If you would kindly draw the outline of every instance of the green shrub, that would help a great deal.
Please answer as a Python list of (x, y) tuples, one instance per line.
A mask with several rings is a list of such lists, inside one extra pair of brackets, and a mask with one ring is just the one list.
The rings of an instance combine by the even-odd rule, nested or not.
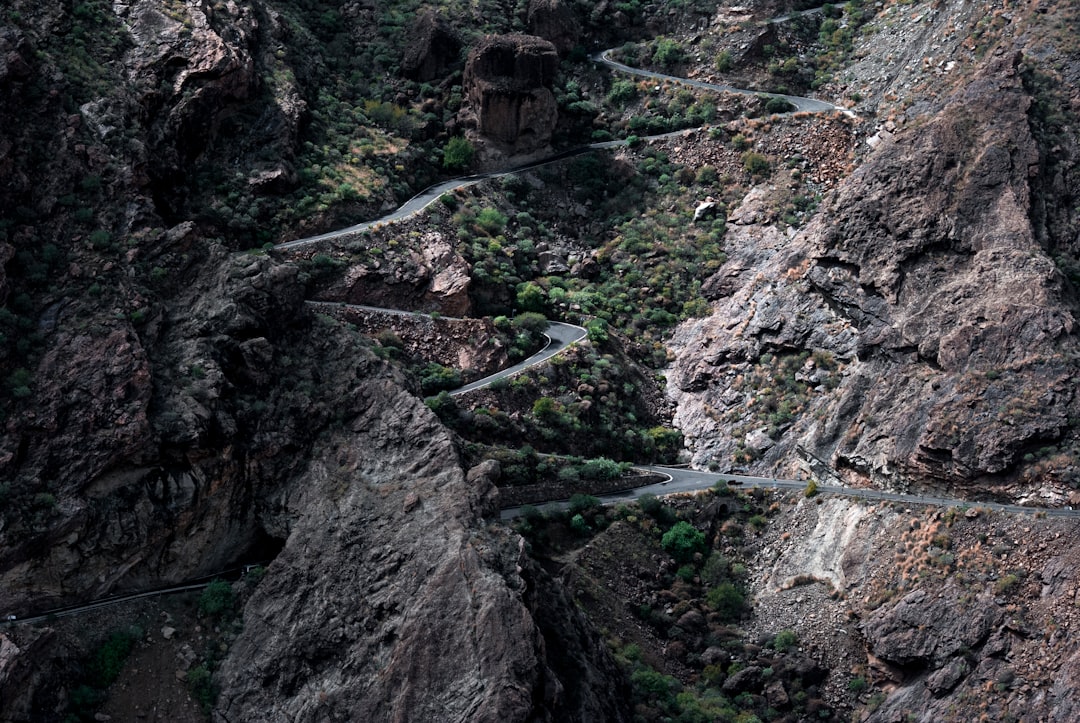
[(102, 250), (110, 248), (112, 244), (112, 239), (111, 235), (108, 231), (101, 229), (97, 229), (90, 234), (89, 239), (92, 247), (96, 250)]
[(710, 607), (714, 609), (724, 622), (731, 622), (740, 618), (745, 609), (745, 595), (734, 583), (726, 581), (707, 591), (706, 600)]
[(607, 97), (608, 102), (614, 105), (623, 106), (633, 100), (637, 95), (637, 88), (635, 84), (628, 80), (618, 80), (613, 83)]
[(186, 680), (193, 698), (198, 702), (204, 713), (209, 713), (218, 695), (218, 690), (212, 679), (212, 674), (205, 665), (199, 665), (188, 671)]
[(815, 480), (810, 480), (807, 484), (804, 493), (806, 498), (811, 498), (818, 494), (818, 486)]
[(608, 341), (608, 323), (602, 319), (592, 319), (586, 323), (585, 327), (587, 331), (589, 341), (594, 344), (601, 344)]
[(95, 652), (87, 665), (88, 683), (94, 687), (103, 690), (109, 687), (119, 675), (135, 643), (142, 636), (142, 631), (134, 629), (113, 632)]
[(867, 688), (867, 682), (864, 677), (858, 676), (849, 680), (848, 685), (848, 690), (854, 694), (859, 694)]
[(730, 575), (730, 561), (722, 554), (718, 552), (713, 552), (708, 558), (702, 568), (701, 576), (704, 583), (710, 585), (714, 586), (729, 579)]
[(578, 493), (571, 496), (568, 503), (568, 509), (571, 514), (578, 514), (588, 512), (597, 509), (601, 506), (600, 500), (594, 496)]
[(475, 219), (475, 225), (492, 237), (502, 233), (508, 221), (508, 217), (497, 209), (490, 207), (485, 207), (478, 212)]
[(765, 107), (766, 111), (772, 114), (787, 113), (795, 110), (795, 106), (785, 99), (778, 97), (770, 97), (766, 102)]
[(214, 580), (204, 590), (198, 602), (198, 611), (200, 615), (222, 617), (232, 614), (234, 603), (234, 595), (231, 584), (223, 580)]
[(420, 373), (420, 380), (422, 392), (426, 397), (440, 392), (455, 389), (461, 386), (462, 382), (461, 371), (443, 366), (434, 361), (424, 366)]
[(517, 306), (525, 312), (544, 312), (547, 305), (547, 296), (544, 290), (536, 283), (531, 281), (524, 282), (518, 286), (516, 298)]
[(795, 632), (789, 629), (785, 629), (778, 632), (775, 637), (773, 643), (773, 648), (780, 652), (785, 652), (794, 647), (798, 644), (798, 638)]
[(581, 514), (574, 514), (570, 521), (570, 527), (576, 534), (583, 535), (588, 535), (592, 530), (586, 522)]
[(684, 58), (684, 52), (682, 47), (677, 41), (667, 38), (662, 38), (656, 43), (656, 47), (652, 57), (653, 62), (665, 68), (670, 68), (682, 62)]
[(21, 367), (14, 370), (9, 377), (7, 383), (9, 389), (13, 397), (17, 399), (23, 399), (29, 397), (31, 393), (32, 374), (26, 369)]
[(996, 581), (994, 588), (996, 594), (1003, 594), (1013, 589), (1020, 581), (1019, 577), (1016, 574), (1010, 573), (1003, 576)]
[(642, 494), (637, 501), (643, 513), (656, 517), (664, 507), (663, 503), (656, 495), (650, 494)]
[(679, 562), (690, 562), (696, 553), (702, 553), (706, 550), (705, 535), (686, 521), (679, 521), (669, 531), (664, 534), (661, 540), (661, 546)]
[(768, 159), (763, 155), (753, 151), (747, 151), (742, 156), (742, 161), (745, 169), (752, 175), (764, 175), (768, 173), (770, 169), (770, 165)]
[(654, 670), (647, 668), (642, 668), (633, 672), (631, 676), (631, 682), (634, 688), (635, 696), (644, 701), (653, 702), (662, 706), (670, 706), (674, 701), (674, 696), (679, 687), (678, 681), (673, 677), (664, 675)]
[(624, 471), (624, 467), (619, 463), (607, 458), (602, 457), (595, 459), (589, 460), (584, 463), (581, 471), (582, 477), (588, 480), (602, 480), (604, 481), (617, 479), (623, 476)]
[(461, 171), (471, 166), (475, 156), (475, 149), (471, 143), (465, 138), (460, 136), (455, 136), (449, 139), (443, 150), (443, 165), (447, 170), (454, 171)]

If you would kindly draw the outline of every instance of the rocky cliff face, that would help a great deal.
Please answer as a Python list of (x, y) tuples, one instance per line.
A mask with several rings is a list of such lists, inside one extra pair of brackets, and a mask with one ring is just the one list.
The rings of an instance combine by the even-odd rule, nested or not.
[[(785, 525), (761, 539), (754, 591), (757, 614), (752, 631), (789, 628), (797, 632), (801, 649), (833, 670), (830, 685), (838, 699), (850, 698), (849, 680), (859, 677), (882, 692), (864, 712), (862, 720), (889, 722), (914, 711), (925, 720), (1001, 720), (1008, 716), (1067, 721), (1077, 716), (1075, 697), (1067, 692), (1076, 684), (1078, 651), (1075, 641), (1063, 631), (1075, 624), (1077, 585), (1069, 530), (1072, 522), (995, 514), (978, 510), (894, 509), (835, 499), (822, 502), (801, 500), (785, 516)], [(859, 703), (870, 704), (871, 695), (862, 693)]]
[(471, 51), (466, 66), (463, 84), (480, 135), (502, 145), (511, 153), (529, 153), (547, 146), (557, 121), (557, 106), (551, 89), (558, 65), (558, 57), (554, 44), (534, 36), (522, 35), (488, 36)]
[[(491, 513), (494, 469), (466, 475), (447, 431), (354, 329), (312, 313), (304, 302), (306, 273), (265, 253), (237, 254), (222, 247), (206, 217), (191, 218), (188, 192), (213, 193), (195, 171), (227, 166), (238, 189), (271, 192), (291, 185), (298, 130), (306, 110), (294, 73), (282, 64), (300, 27), (265, 4), (166, 4), (150, 1), (112, 6), (84, 3), (74, 15), (58, 5), (21, 3), (5, 8), (26, 30), (0, 27), (0, 287), (4, 408), (0, 447), (0, 572), (4, 612), (29, 613), (122, 592), (152, 588), (223, 570), (237, 561), (278, 556), (246, 616), (250, 627), (221, 669), (222, 710), (232, 720), (268, 720), (284, 709), (294, 718), (321, 719), (329, 709), (344, 718), (495, 720), (625, 719), (624, 703), (590, 692), (623, 683), (602, 642), (568, 605), (561, 620), (544, 609), (561, 591), (523, 557), (516, 536), (485, 530), (481, 515)], [(28, 630), (19, 643), (0, 633), (0, 689), (20, 691), (0, 701), (0, 718), (30, 721), (62, 711), (74, 680), (69, 642), (47, 631)], [(424, 278), (434, 299), (466, 299), (448, 311), (467, 312), (467, 269)], [(427, 261), (454, 254), (433, 241)]]
[[(1070, 421), (1078, 409), (1071, 382), (1077, 356), (1073, 292), (1033, 230), (1032, 179), (1039, 174), (1039, 152), (1031, 126), (1032, 99), (1019, 74), (1020, 57), (1003, 52), (986, 63), (978, 75), (955, 91), (932, 118), (884, 143), (825, 202), (811, 225), (790, 240), (784, 239), (754, 211), (754, 192), (733, 213), (732, 258), (707, 285), (717, 298), (714, 315), (681, 331), (673, 378), (681, 404), (681, 425), (700, 441), (694, 458), (724, 464), (742, 448), (768, 462), (790, 459), (799, 444), (851, 474), (849, 479), (899, 484), (904, 481), (975, 488), (1017, 478), (1025, 453), (1072, 437)], [(757, 376), (804, 389), (782, 408), (742, 384)], [(755, 409), (762, 425), (732, 434), (720, 426), (726, 410)], [(1076, 470), (1058, 469), (1056, 482), (1065, 482)], [(801, 350), (819, 350), (827, 354), (792, 359)]]
[(402, 70), (410, 77), (422, 82), (442, 77), (458, 60), (462, 45), (459, 37), (447, 19), (428, 9), (420, 12), (415, 19), (410, 35), (411, 41), (404, 51), (402, 59)]
[(565, 54), (574, 48), (580, 38), (582, 29), (570, 6), (562, 0), (532, 0), (528, 6), (527, 19), (531, 33), (551, 42), (561, 54)]
[[(340, 250), (331, 253), (348, 265), (339, 277), (322, 284), (313, 292), (317, 300), (336, 301), (414, 311), (432, 311), (459, 317), (468, 317), (473, 309), (469, 294), (471, 281), (469, 265), (441, 231), (426, 228), (414, 223), (417, 228), (421, 228), (419, 242), (415, 248), (398, 248), (396, 240), (389, 245), (394, 233), (400, 233), (400, 226), (390, 233), (376, 231), (364, 240), (346, 241), (344, 245), (370, 256), (361, 263), (350, 262)], [(316, 252), (301, 248), (292, 258), (313, 258)]]
[[(245, 629), (221, 669), (222, 698), (217, 707), (221, 720), (321, 720), (325, 719), (491, 721), (618, 719), (626, 714), (606, 697), (592, 697), (579, 682), (565, 679), (568, 669), (554, 670), (554, 647), (581, 643), (555, 639), (550, 653), (543, 636), (564, 637), (575, 616), (558, 622), (554, 631), (539, 628), (525, 600), (534, 575), (514, 535), (477, 528), (478, 515), (492, 512), (494, 468), (476, 468), (466, 477), (459, 467), (448, 433), (417, 399), (383, 383), (381, 393), (369, 385), (358, 392), (366, 407), (343, 434), (332, 438), (324, 462), (314, 462), (282, 502), (290, 519), (289, 539), (245, 612)], [(607, 658), (601, 641), (594, 639), (571, 657), (586, 671)], [(388, 443), (387, 430), (408, 430), (406, 444)]]

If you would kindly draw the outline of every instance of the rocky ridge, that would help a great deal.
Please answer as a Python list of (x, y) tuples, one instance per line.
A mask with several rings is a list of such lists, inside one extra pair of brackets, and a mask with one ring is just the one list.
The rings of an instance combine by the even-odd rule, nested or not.
[[(788, 240), (755, 209), (755, 191), (730, 213), (732, 253), (727, 265), (705, 284), (718, 294), (712, 318), (688, 324), (674, 339), (677, 360), (671, 377), (680, 408), (677, 419), (695, 442), (697, 462), (722, 461), (741, 443), (716, 424), (726, 412), (755, 402), (737, 393), (740, 375), (748, 377), (763, 356), (822, 349), (843, 363), (842, 381), (835, 393), (814, 394), (798, 403), (802, 412), (792, 428), (754, 451), (768, 463), (791, 458), (798, 444), (834, 462), (856, 483), (950, 485), (972, 489), (1015, 477), (1020, 456), (1067, 436), (1076, 401), (1067, 380), (1075, 374), (1076, 343), (1070, 290), (1033, 230), (1030, 182), (1040, 158), (1029, 123), (1030, 97), (1019, 76), (1020, 57), (1003, 52), (989, 59), (978, 76), (953, 94), (938, 115), (880, 145), (823, 205), (809, 226)], [(803, 372), (810, 387), (822, 393), (823, 379), (809, 362)]]

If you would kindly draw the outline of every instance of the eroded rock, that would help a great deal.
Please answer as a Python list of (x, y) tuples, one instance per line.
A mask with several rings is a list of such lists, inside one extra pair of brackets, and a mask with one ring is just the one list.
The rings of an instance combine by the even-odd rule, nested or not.
[(463, 85), (480, 135), (502, 146), (510, 153), (530, 153), (549, 144), (557, 119), (557, 106), (551, 89), (558, 65), (558, 56), (555, 46), (549, 41), (530, 35), (514, 34), (485, 37), (470, 53), (466, 65)]

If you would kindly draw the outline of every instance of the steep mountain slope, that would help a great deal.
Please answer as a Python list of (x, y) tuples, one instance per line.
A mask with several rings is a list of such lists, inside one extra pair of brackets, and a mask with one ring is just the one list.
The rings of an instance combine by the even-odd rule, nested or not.
[[(410, 135), (426, 155), (438, 148), (413, 110), (381, 98), (403, 80), (349, 89), (363, 118), (348, 139), (357, 157), (325, 167), (311, 159), (341, 153), (324, 147), (333, 112), (346, 111), (333, 84), (389, 47), (386, 35), (402, 32), (398, 6), (319, 7), (311, 3), (134, 3), (114, 6), (89, 2), (13, 3), (3, 9), (0, 144), (3, 274), (0, 278), (4, 426), (0, 443), (0, 569), (5, 613), (27, 614), (127, 591), (150, 589), (220, 571), (238, 562), (277, 556), (247, 614), (249, 627), (220, 673), (223, 708), (233, 720), (267, 720), (277, 709), (310, 720), (324, 715), (317, 688), (337, 714), (495, 720), (625, 718), (624, 702), (589, 690), (618, 690), (624, 680), (589, 628), (506, 531), (484, 529), (481, 516), (491, 513), (492, 469), (467, 476), (452, 439), (402, 376), (377, 357), (356, 330), (313, 312), (303, 303), (309, 270), (259, 253), (236, 253), (299, 224), (292, 204), (313, 189), (323, 189), (322, 211), (369, 214), (395, 200), (391, 180), (373, 170), (383, 165), (419, 184), (436, 165), (410, 161)], [(44, 628), (4, 630), (1, 718), (50, 720), (76, 705), (80, 644)], [(345, 42), (335, 17), (361, 28), (378, 12), (394, 14), (398, 23), (377, 37)], [(346, 179), (372, 181), (359, 190)]]
[[(911, 87), (906, 102), (917, 102), (901, 123), (883, 125), (860, 167), (825, 199), (811, 224), (787, 241), (764, 225), (738, 221), (754, 217), (754, 191), (733, 212), (737, 227), (728, 237), (731, 260), (706, 285), (717, 300), (712, 318), (688, 324), (676, 335), (677, 360), (672, 374), (682, 430), (692, 438), (697, 462), (729, 464), (733, 456), (763, 457), (762, 465), (792, 465), (798, 445), (835, 465), (850, 482), (862, 484), (949, 486), (969, 494), (1038, 495), (1063, 500), (1077, 480), (1073, 459), (1077, 402), (1071, 381), (1076, 375), (1075, 290), (1069, 275), (1075, 226), (1071, 205), (1075, 145), (1062, 114), (1069, 114), (1069, 88), (1050, 85), (1034, 56), (1024, 54), (1025, 31), (1043, 16), (1017, 9), (1014, 33), (982, 58), (972, 58), (970, 75), (934, 78), (925, 98)], [(967, 35), (954, 27), (946, 36), (933, 36), (946, 58), (948, 46), (961, 50)], [(947, 3), (910, 12), (931, 17), (957, 15)], [(1053, 232), (1042, 221), (1048, 205), (1056, 210)], [(1034, 461), (1063, 452), (1049, 463)]]
[[(1080, 282), (1075, 127), (1080, 72), (1070, 3), (994, 1), (982, 15), (960, 0), (847, 4), (834, 18), (811, 13), (794, 32), (754, 23), (810, 3), (763, 2), (721, 12), (703, 3), (448, 3), (424, 13), (417, 2), (12, 1), (0, 13), (0, 572), (0, 613), (32, 611), (192, 579), (248, 560), (273, 558), (213, 679), (221, 689), (214, 714), (225, 720), (630, 720), (629, 680), (554, 570), (531, 560), (519, 536), (489, 523), (500, 470), (489, 462), (465, 471), (458, 443), (387, 357), (347, 324), (314, 312), (303, 300), (345, 285), (334, 274), (391, 285), (395, 302), (431, 300), (425, 277), (452, 269), (457, 307), (508, 313), (521, 301), (565, 314), (594, 314), (596, 345), (616, 326), (637, 361), (666, 364), (676, 420), (696, 465), (793, 471), (803, 450), (828, 462), (850, 483), (949, 488), (956, 494), (1068, 502), (1076, 484), (1076, 284)], [(501, 161), (500, 147), (542, 153), (547, 144), (699, 124), (711, 129), (510, 179), (467, 200), (446, 198), (437, 233), (424, 234), (423, 221), (289, 260), (263, 246), (377, 215), (448, 172)], [(603, 424), (602, 442), (627, 453), (681, 438), (663, 425), (637, 429), (664, 405), (639, 403), (653, 385), (628, 359), (588, 348), (563, 373), (536, 380), (547, 402), (501, 395), (523, 409), (462, 411), (465, 420), (547, 416), (557, 424)], [(770, 118), (767, 100), (703, 97), (659, 83), (615, 83), (584, 61), (584, 50), (633, 37), (638, 60), (701, 78), (728, 64), (763, 88), (795, 82), (856, 108), (858, 119)], [(0, 632), (0, 718), (55, 720), (72, 704), (80, 645), (42, 626)], [(491, 47), (538, 48), (546, 72), (491, 72), (517, 95), (488, 104), (507, 117), (478, 121), (463, 58), (485, 32), (531, 31), (546, 37)], [(955, 650), (897, 674), (902, 694), (882, 710), (935, 705), (919, 685), (963, 653)], [(867, 619), (906, 635), (911, 596)], [(508, 122), (524, 99), (542, 99), (545, 123)], [(498, 127), (538, 136), (484, 140), (482, 130)], [(1063, 599), (1066, 576), (1046, 566), (1052, 596)], [(716, 216), (692, 223), (699, 192)], [(875, 527), (877, 550), (903, 523)], [(837, 513), (821, 524), (833, 531), (852, 519)]]

